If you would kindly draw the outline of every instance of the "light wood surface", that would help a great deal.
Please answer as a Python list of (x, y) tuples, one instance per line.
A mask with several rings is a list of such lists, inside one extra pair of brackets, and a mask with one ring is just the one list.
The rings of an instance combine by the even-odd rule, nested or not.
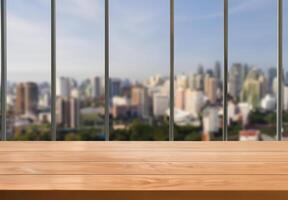
[[(181, 191), (191, 195), (195, 192), (196, 196), (203, 192), (251, 192), (255, 197), (255, 192), (282, 192), (286, 199), (288, 192), (288, 142), (156, 142), (0, 142), (0, 194), (10, 195), (6, 192), (36, 191), (41, 192), (58, 191), (117, 192), (146, 192)], [(152, 192), (148, 194), (153, 196)]]

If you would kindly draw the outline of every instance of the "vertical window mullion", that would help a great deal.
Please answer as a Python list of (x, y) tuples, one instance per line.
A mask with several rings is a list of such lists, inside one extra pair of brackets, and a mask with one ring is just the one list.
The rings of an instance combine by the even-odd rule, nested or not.
[(1, 60), (1, 109), (1, 125), (2, 139), (4, 142), (7, 138), (6, 131), (6, 104), (7, 78), (7, 9), (6, 0), (1, 0)]
[(170, 0), (170, 109), (169, 128), (169, 140), (172, 141), (174, 140), (174, 0)]
[(109, 141), (110, 137), (110, 127), (109, 108), (110, 101), (109, 98), (109, 87), (110, 83), (109, 78), (109, 0), (105, 0), (105, 137), (106, 141)]
[(227, 126), (228, 120), (228, 30), (229, 32), (228, 25), (228, 18), (229, 12), (228, 14), (228, 9), (229, 3), (228, 5), (228, 0), (224, 0), (224, 68), (223, 73), (224, 71), (223, 82), (223, 141), (227, 141), (228, 139), (228, 124)]
[(278, 42), (277, 63), (277, 77), (278, 81), (277, 86), (278, 86), (277, 91), (278, 89), (277, 96), (277, 140), (281, 141), (282, 139), (282, 120), (283, 115), (282, 111), (283, 105), (282, 107), (283, 97), (283, 2), (282, 0), (278, 0), (278, 10), (277, 14), (278, 20), (278, 36), (277, 38)]
[(57, 129), (56, 120), (56, 4), (55, 0), (51, 0), (51, 116), (52, 140), (55, 141), (57, 140), (57, 132), (56, 134)]

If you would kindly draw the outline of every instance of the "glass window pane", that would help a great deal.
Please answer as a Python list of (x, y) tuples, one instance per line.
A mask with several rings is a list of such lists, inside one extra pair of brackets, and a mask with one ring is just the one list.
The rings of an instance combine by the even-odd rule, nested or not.
[(104, 98), (105, 94), (104, 87), (104, 0), (62, 0), (57, 2), (57, 73), (56, 94), (57, 92), (56, 108), (57, 136), (59, 140), (83, 140), (88, 141), (93, 140), (104, 140)]
[(7, 3), (7, 11), (8, 19), (7, 23), (8, 29), (8, 59), (7, 76), (8, 80), (7, 97), (7, 138), (10, 140), (50, 140), (51, 136), (50, 121), (51, 123), (50, 102), (50, 39), (50, 0), (44, 0), (40, 1), (32, 0), (9, 0)]
[(112, 118), (110, 132), (111, 140), (167, 140), (169, 130), (168, 117), (167, 113), (169, 106), (169, 35), (170, 3), (166, 0), (122, 0), (120, 1), (110, 1), (110, 49), (111, 53), (110, 62), (110, 110)]
[(229, 139), (245, 141), (250, 140), (274, 140), (276, 131), (276, 120), (277, 76), (276, 72), (277, 56), (277, 1), (271, 0), (231, 0), (229, 10), (229, 30), (230, 37), (229, 54), (230, 58), (229, 79), (228, 85), (229, 89), (228, 116), (229, 114)]
[(175, 2), (175, 95), (175, 140), (222, 140), (222, 117), (223, 109), (222, 100), (223, 44), (223, 0), (180, 0)]

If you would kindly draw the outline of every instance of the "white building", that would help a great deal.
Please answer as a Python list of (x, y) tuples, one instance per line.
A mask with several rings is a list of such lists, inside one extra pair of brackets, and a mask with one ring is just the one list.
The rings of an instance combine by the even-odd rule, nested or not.
[(185, 89), (188, 88), (188, 76), (186, 75), (178, 75), (176, 78), (176, 88), (181, 88)]
[(69, 97), (70, 95), (70, 91), (72, 87), (71, 79), (67, 77), (62, 77), (58, 78), (56, 85), (56, 95), (58, 96), (65, 97)]
[(239, 141), (259, 141), (261, 137), (261, 134), (259, 130), (242, 130), (244, 131), (240, 131), (239, 136)]
[(39, 99), (39, 102), (38, 103), (40, 108), (49, 108), (50, 106), (50, 102), (51, 104), (50, 100), (51, 96), (50, 93), (46, 92), (47, 93), (42, 94)]
[(129, 101), (126, 97), (114, 96), (112, 99), (112, 104), (116, 106), (127, 106), (129, 105)]
[(169, 96), (165, 94), (157, 93), (153, 95), (153, 114), (155, 117), (164, 116), (166, 112), (167, 109), (169, 109)]
[(199, 116), (199, 114), (205, 103), (205, 97), (202, 91), (198, 91), (188, 90), (186, 91), (185, 106), (185, 110), (189, 112), (190, 113), (195, 116)]

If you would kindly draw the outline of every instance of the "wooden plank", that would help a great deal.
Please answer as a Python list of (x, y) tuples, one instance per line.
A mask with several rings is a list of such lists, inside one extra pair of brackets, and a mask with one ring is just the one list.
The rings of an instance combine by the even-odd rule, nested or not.
[(262, 162), (288, 162), (288, 152), (185, 152), (187, 151), (179, 152), (168, 151), (162, 152), (145, 152), (141, 151), (127, 152), (118, 152), (113, 152), (54, 152), (0, 152), (0, 162), (14, 162), (25, 161), (38, 162), (42, 161), (59, 162), (63, 161), (68, 162), (84, 161), (95, 162), (156, 162), (163, 161), (194, 162)]
[(264, 142), (230, 142), (0, 142), (0, 152), (13, 151), (18, 151), (22, 152), (27, 151), (43, 151), (47, 152), (70, 151), (93, 151), (100, 152), (107, 151), (105, 152), (116, 151), (132, 151), (136, 150), (145, 151), (164, 151), (168, 150), (179, 151), (197, 151), (204, 152), (211, 151), (216, 152), (220, 151), (239, 152), (237, 151), (246, 152), (257, 151), (268, 152), (266, 151), (275, 152), (288, 152), (287, 144), (288, 142)]
[(232, 200), (230, 199), (237, 200), (284, 200), (288, 199), (288, 192), (284, 191), (239, 191), (174, 191), (58, 191), (54, 190), (52, 191), (0, 191), (1, 200), (43, 200), (85, 200), (111, 200), (115, 200), (117, 196), (117, 200), (180, 200), (189, 200), (193, 199), (206, 200)]
[(92, 175), (161, 175), (159, 174), (167, 175), (171, 174), (180, 175), (193, 175), (197, 174), (202, 175), (216, 174), (233, 175), (239, 175), (241, 174), (246, 175), (250, 174), (255, 175), (277, 175), (283, 174), (288, 175), (288, 162), (247, 162), (249, 163), (241, 162), (168, 162), (109, 162), (44, 162), (2, 162), (0, 165), (0, 175), (76, 175), (80, 174), (87, 175), (91, 174)]
[(62, 190), (99, 191), (288, 191), (288, 175), (206, 175), (0, 175), (0, 190), (48, 190)]

